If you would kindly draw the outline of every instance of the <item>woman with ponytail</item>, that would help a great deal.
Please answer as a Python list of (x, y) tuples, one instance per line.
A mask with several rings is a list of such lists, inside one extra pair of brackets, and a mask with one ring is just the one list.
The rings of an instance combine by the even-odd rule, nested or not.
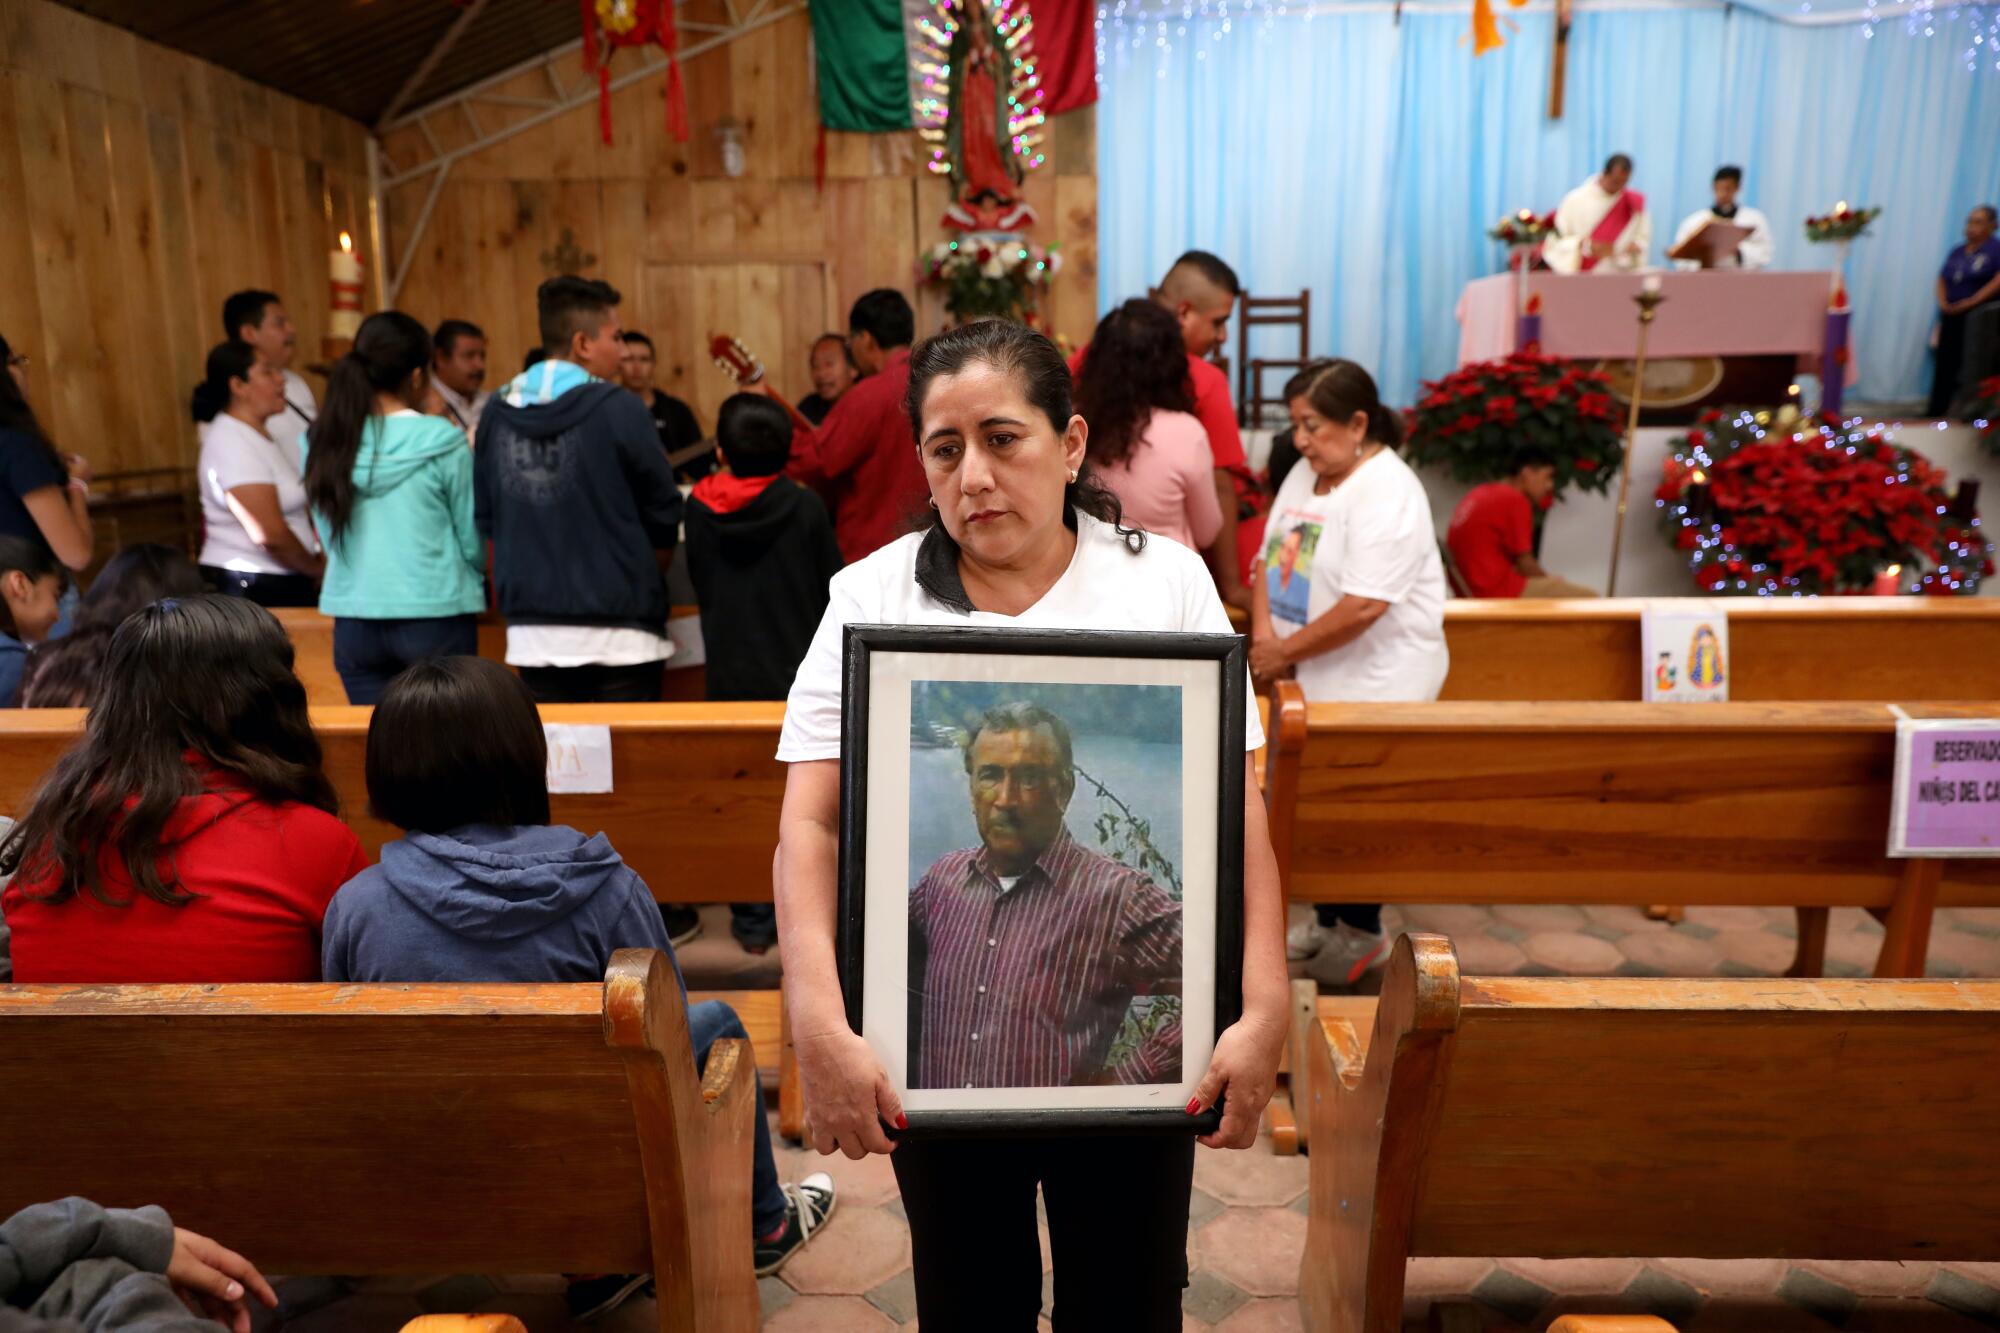
[[(1263, 557), (1253, 574), (1251, 666), (1265, 680), (1293, 673), (1308, 701), (1427, 701), (1437, 699), (1449, 665), (1442, 625), (1445, 584), (1431, 508), (1422, 483), (1396, 452), (1402, 438), (1400, 417), (1382, 404), (1372, 377), (1353, 361), (1330, 359), (1310, 363), (1284, 388), (1301, 465), (1292, 467), (1272, 502)], [(1287, 935), (1288, 954), (1323, 984), (1352, 985), (1387, 956), (1389, 942), (1381, 929), (1379, 905), (1340, 904), (1319, 906), (1316, 921), (1296, 925)]]
[(211, 585), (225, 594), (245, 597), (265, 606), (312, 606), (324, 562), (307, 512), (305, 492), (299, 481), (299, 459), (267, 433), (265, 421), (285, 410), (285, 382), (280, 371), (260, 361), (249, 344), (231, 340), (217, 345), (208, 354), (205, 379), (193, 389), (192, 419), (204, 425), (198, 469), (205, 533), (198, 564)]
[(305, 491), (327, 545), (328, 563), (318, 609), (335, 619), (334, 660), (351, 704), (374, 704), (390, 680), (414, 662), (436, 657), (477, 655), (476, 615), (483, 609), (484, 544), (473, 522), (472, 453), (462, 432), (446, 419), (421, 414), (432, 357), (432, 337), (414, 318), (393, 309), (372, 315), (360, 325), (353, 347), (332, 369), (321, 413), (306, 437)]

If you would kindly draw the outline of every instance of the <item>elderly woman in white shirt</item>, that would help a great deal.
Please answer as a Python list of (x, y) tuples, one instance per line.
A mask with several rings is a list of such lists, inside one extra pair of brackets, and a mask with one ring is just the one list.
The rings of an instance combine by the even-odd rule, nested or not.
[[(1449, 662), (1442, 626), (1445, 583), (1429, 503), (1421, 482), (1395, 451), (1402, 438), (1400, 419), (1382, 404), (1372, 376), (1352, 361), (1329, 359), (1307, 366), (1285, 386), (1295, 441), (1304, 465), (1292, 468), (1272, 502), (1265, 553), (1253, 578), (1252, 667), (1264, 679), (1293, 673), (1308, 701), (1430, 701), (1439, 695)], [(1379, 904), (1322, 904), (1315, 918), (1287, 932), (1288, 955), (1324, 984), (1351, 985), (1386, 958), (1390, 942), (1381, 929)]]
[(260, 360), (248, 343), (232, 341), (219, 344), (208, 355), (205, 379), (193, 390), (192, 415), (204, 427), (197, 470), (204, 522), (204, 540), (198, 562), (204, 576), (217, 590), (271, 606), (314, 606), (325, 559), (310, 519), (301, 475), (302, 459), (295, 445), (274, 440), (265, 423), (285, 410), (283, 373)]
[[(917, 348), (907, 403), (936, 514), (928, 530), (902, 538), (834, 576), (830, 606), (791, 691), (778, 757), (789, 763), (776, 888), (787, 1005), (796, 1043), (810, 1138), (820, 1153), (891, 1153), (911, 1225), (919, 1320), (937, 1328), (1035, 1328), (1041, 1279), (1034, 1199), (1038, 1182), (1047, 1204), (1058, 1297), (1066, 1323), (1092, 1328), (1179, 1330), (1194, 1138), (1173, 1135), (898, 1141), (887, 1131), (904, 1121), (898, 1095), (872, 1047), (849, 1026), (834, 956), (843, 625), (857, 623), (1228, 632), (1226, 615), (1199, 555), (1123, 526), (1116, 499), (1086, 472), (1087, 424), (1070, 410), (1071, 380), (1060, 353), (1042, 336), (1012, 323), (986, 322), (950, 330)], [(1214, 1147), (1248, 1147), (1271, 1094), (1287, 1021), (1282, 898), (1258, 788), (1245, 772), (1243, 1017), (1220, 1034), (1190, 1110), (1206, 1110), (1227, 1092), (1220, 1128), (1200, 1141)], [(1262, 744), (1252, 711), (1247, 743)]]

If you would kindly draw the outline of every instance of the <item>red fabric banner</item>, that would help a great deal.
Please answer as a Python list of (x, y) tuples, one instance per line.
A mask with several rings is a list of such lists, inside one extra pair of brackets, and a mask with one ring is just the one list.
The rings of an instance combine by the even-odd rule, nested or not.
[(1098, 96), (1095, 61), (1095, 0), (1030, 0), (1036, 62), (1042, 85), (1044, 113), (1052, 115), (1094, 103)]

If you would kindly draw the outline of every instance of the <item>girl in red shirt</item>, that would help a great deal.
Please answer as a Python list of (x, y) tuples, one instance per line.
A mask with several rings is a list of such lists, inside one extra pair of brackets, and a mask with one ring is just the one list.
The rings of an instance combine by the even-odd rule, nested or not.
[(245, 599), (207, 595), (158, 602), (131, 615), (113, 635), (83, 736), (55, 765), (0, 850), (0, 873), (15, 876), (0, 901), (11, 930), (15, 979), (22, 983), (287, 982), (318, 980), (322, 917), (335, 890), (369, 864), (354, 834), (339, 820), (285, 632), (267, 611)]

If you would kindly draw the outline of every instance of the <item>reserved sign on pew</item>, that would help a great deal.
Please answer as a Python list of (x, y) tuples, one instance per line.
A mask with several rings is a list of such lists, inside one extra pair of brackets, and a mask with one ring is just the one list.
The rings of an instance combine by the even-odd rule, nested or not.
[(547, 746), (547, 781), (550, 793), (603, 794), (614, 792), (611, 730), (608, 725), (544, 723)]
[(1897, 725), (1894, 796), (1889, 851), (1890, 857), (2000, 857), (2000, 720), (1918, 719), (1899, 717)]

